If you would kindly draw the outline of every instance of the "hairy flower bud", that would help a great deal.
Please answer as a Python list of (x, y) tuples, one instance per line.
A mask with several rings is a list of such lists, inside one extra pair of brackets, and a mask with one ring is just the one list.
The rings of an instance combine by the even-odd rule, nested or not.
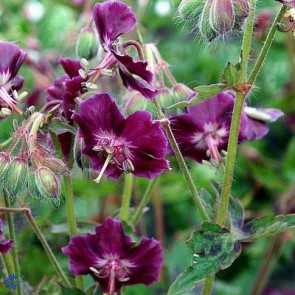
[(189, 88), (189, 87), (182, 83), (177, 83), (173, 88), (173, 94), (181, 101), (185, 100), (189, 100), (196, 96), (196, 92)]
[(0, 155), (0, 178), (1, 180), (6, 173), (7, 169), (7, 168), (10, 162), (10, 157), (5, 154), (6, 153), (1, 152)]
[(248, 17), (249, 13), (249, 4), (248, 0), (236, 0), (232, 3), (234, 4), (235, 24), (235, 28), (239, 30), (240, 30), (244, 23), (244, 20)]
[(126, 93), (126, 94), (123, 98), (124, 105), (124, 109), (126, 113), (126, 114), (130, 114), (138, 110), (146, 110), (147, 106), (147, 101), (142, 95), (142, 94), (137, 91), (133, 91)]
[(51, 171), (57, 175), (62, 175), (69, 172), (65, 164), (60, 159), (53, 157), (45, 157), (41, 162), (42, 165), (49, 168)]
[(182, 0), (178, 8), (178, 11), (181, 18), (187, 21), (190, 21), (197, 17), (202, 11), (202, 7), (204, 4), (204, 0)]
[(213, 0), (212, 3), (210, 10), (210, 16), (209, 21), (212, 28), (217, 32), (223, 34), (229, 31), (231, 31), (235, 23), (235, 19), (234, 8), (232, 0)]
[(43, 197), (40, 192), (37, 186), (35, 179), (35, 173), (31, 172), (28, 177), (28, 191), (31, 197), (32, 197), (39, 200), (43, 198)]
[(99, 44), (98, 42), (98, 38), (95, 31), (91, 26), (86, 26), (88, 27), (83, 28), (80, 33), (76, 44), (76, 51), (78, 55), (80, 58), (84, 58), (87, 60), (89, 60), (93, 58), (97, 55), (98, 51)]
[(59, 198), (60, 192), (60, 183), (56, 175), (48, 168), (43, 166), (43, 167), (38, 168), (35, 173), (35, 179), (36, 185), (41, 195), (46, 198)]
[(217, 33), (212, 27), (209, 21), (210, 17), (210, 13), (212, 5), (212, 0), (208, 0), (205, 4), (200, 18), (199, 25), (199, 29), (202, 36), (210, 42), (215, 39), (218, 35)]
[(21, 192), (24, 188), (25, 187), (28, 175), (28, 171), (27, 162), (23, 159), (19, 157), (17, 157), (12, 159), (6, 170), (6, 172), (4, 176), (3, 177), (3, 187), (7, 193), (11, 196), (14, 196)]

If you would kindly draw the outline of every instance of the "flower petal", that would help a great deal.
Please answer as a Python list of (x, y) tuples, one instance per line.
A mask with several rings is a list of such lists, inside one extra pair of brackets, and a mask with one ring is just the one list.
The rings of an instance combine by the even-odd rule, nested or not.
[(8, 252), (14, 245), (14, 241), (12, 240), (4, 240), (0, 241), (0, 253), (4, 254)]
[(125, 235), (121, 221), (119, 221), (109, 217), (105, 220), (103, 224), (95, 228), (95, 234), (87, 234), (86, 238), (88, 247), (92, 252), (96, 254), (97, 257), (102, 257), (107, 254), (117, 255), (119, 257), (125, 256), (126, 250), (130, 247), (132, 243), (132, 239), (128, 236)]
[(10, 76), (9, 75), (9, 80), (11, 80), (16, 76), (18, 71), (20, 67), (24, 61), (27, 54), (26, 52), (25, 52), (16, 45), (12, 43), (6, 42), (0, 42), (0, 50), (1, 54), (0, 63), (0, 87), (1, 85), (1, 75), (5, 74), (5, 73), (9, 72)]
[(78, 76), (79, 76), (79, 69), (81, 69), (80, 61), (75, 59), (67, 58), (60, 57), (58, 61), (62, 66), (67, 75), (71, 78)]
[(92, 272), (88, 269), (91, 267), (96, 263), (97, 257), (90, 250), (87, 245), (86, 238), (81, 236), (76, 236), (72, 237), (68, 245), (68, 246), (62, 248), (62, 252), (68, 256), (69, 258), (69, 270), (75, 275), (88, 274)]
[(126, 54), (125, 55), (117, 53), (115, 50), (111, 49), (112, 54), (113, 54), (120, 63), (132, 74), (134, 74), (140, 77), (147, 82), (152, 82), (153, 78), (153, 76), (152, 72), (147, 69), (148, 63), (145, 61), (141, 60), (135, 61), (130, 55)]
[(107, 93), (98, 94), (86, 100), (80, 104), (80, 113), (75, 113), (71, 118), (78, 123), (79, 127), (80, 134), (84, 139), (86, 145), (90, 145), (95, 146), (96, 141), (95, 137), (98, 132), (104, 131), (112, 133), (119, 133), (125, 120), (123, 116), (120, 112), (118, 108), (114, 99)]
[(132, 10), (129, 6), (122, 2), (110, 0), (103, 3), (99, 3), (95, 4), (93, 11), (93, 19), (95, 23), (100, 37), (100, 41), (102, 45), (106, 45), (106, 47), (111, 48), (114, 41), (121, 35), (130, 32), (137, 25), (137, 21), (135, 15)]
[(130, 279), (123, 285), (131, 285), (135, 284), (142, 283), (148, 286), (157, 281), (160, 273), (161, 268), (163, 264), (163, 250), (159, 242), (153, 239), (143, 238), (138, 246), (135, 247), (130, 250), (126, 258), (136, 266), (130, 269)]
[(248, 119), (248, 128), (246, 138), (247, 140), (251, 141), (263, 138), (269, 131), (269, 128), (267, 124), (261, 121), (256, 120), (249, 118)]
[(156, 89), (150, 84), (144, 80), (137, 78), (133, 77), (132, 75), (128, 73), (124, 67), (119, 64), (119, 72), (123, 82), (124, 86), (128, 89), (136, 90), (140, 92), (143, 96), (149, 99), (151, 99), (155, 98), (158, 93), (158, 90)]

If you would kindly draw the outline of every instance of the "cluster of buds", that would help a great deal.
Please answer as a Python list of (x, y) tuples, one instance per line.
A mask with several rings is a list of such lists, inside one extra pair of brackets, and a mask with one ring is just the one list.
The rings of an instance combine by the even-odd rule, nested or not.
[(35, 198), (48, 200), (57, 206), (60, 201), (61, 188), (59, 176), (68, 172), (67, 168), (61, 160), (51, 156), (49, 151), (37, 140), (37, 134), (39, 137), (39, 128), (47, 121), (47, 117), (41, 113), (35, 112), (25, 120), (19, 128), (13, 133), (11, 140), (3, 144), (5, 148), (0, 154), (0, 178), (4, 190), (12, 197), (17, 196), (27, 188), (30, 195)]
[(249, 5), (248, 0), (182, 0), (178, 10), (181, 18), (193, 26), (194, 30), (200, 33), (206, 40), (210, 42), (219, 37), (223, 37), (227, 34), (234, 31), (241, 31), (245, 20), (249, 13)]

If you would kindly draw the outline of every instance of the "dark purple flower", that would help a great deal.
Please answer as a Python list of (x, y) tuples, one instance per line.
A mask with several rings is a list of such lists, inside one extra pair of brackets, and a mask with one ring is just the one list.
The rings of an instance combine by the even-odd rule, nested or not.
[[(93, 17), (95, 23), (99, 34), (101, 44), (107, 53), (104, 59), (98, 67), (99, 72), (103, 69), (110, 69), (118, 63), (119, 72), (122, 79), (123, 83), (126, 88), (136, 90), (140, 92), (147, 98), (152, 99), (157, 95), (157, 91), (151, 84), (153, 77), (152, 73), (147, 68), (147, 62), (143, 58), (140, 46), (136, 41), (129, 41), (122, 43), (118, 42), (118, 38), (123, 34), (127, 33), (133, 30), (137, 24), (137, 21), (135, 15), (129, 6), (122, 2), (110, 0), (102, 3), (98, 3), (94, 6)], [(128, 46), (134, 46), (138, 50), (139, 60), (136, 60), (125, 52)]]
[[(220, 150), (226, 150), (227, 146), (234, 103), (235, 98), (233, 92), (222, 92), (206, 101), (188, 108), (187, 114), (173, 115), (170, 117), (171, 127), (183, 155), (198, 162), (202, 162), (202, 160), (210, 159), (221, 160)], [(258, 109), (247, 107), (245, 103), (242, 113), (239, 136), (239, 143), (245, 140), (254, 140), (259, 139), (266, 135), (269, 129), (265, 122), (273, 122), (284, 114), (279, 110), (273, 109)]]
[(92, 163), (94, 170), (100, 174), (96, 181), (98, 182), (103, 173), (107, 176), (116, 179), (124, 172), (131, 172), (135, 175), (141, 177), (152, 178), (169, 168), (168, 162), (164, 159), (167, 146), (167, 140), (162, 130), (159, 122), (153, 121), (150, 113), (145, 111), (136, 111), (125, 119), (119, 110), (114, 100), (110, 95), (106, 94), (98, 94), (88, 99), (80, 104), (80, 113), (74, 114), (72, 118), (78, 123), (80, 136), (84, 139), (85, 145), (83, 153), (89, 157)]
[[(47, 94), (47, 101), (52, 103), (61, 104), (61, 108), (59, 110), (59, 117), (63, 119), (67, 124), (73, 125), (73, 121), (71, 120), (72, 112), (76, 107), (76, 103), (75, 99), (80, 96), (84, 92), (82, 84), (87, 79), (83, 79), (79, 74), (79, 70), (81, 69), (80, 61), (68, 58), (60, 58), (59, 61), (66, 73), (67, 74), (60, 77), (55, 80), (53, 85), (46, 90)], [(73, 139), (73, 134), (68, 132), (61, 132), (58, 136), (62, 151), (65, 158), (67, 160), (72, 149), (74, 140)], [(49, 138), (49, 143), (51, 140)]]
[(12, 240), (4, 240), (3, 237), (3, 229), (2, 231), (3, 225), (1, 218), (0, 221), (0, 253), (4, 254), (8, 252), (14, 245), (14, 241)]
[(22, 112), (16, 105), (18, 102), (12, 95), (13, 90), (20, 90), (22, 87), (24, 81), (22, 77), (17, 75), (18, 71), (25, 59), (26, 53), (16, 45), (12, 43), (4, 42), (0, 42), (0, 50), (1, 54), (0, 61), (0, 107), (8, 108), (12, 111), (16, 111), (17, 113), (22, 114)]
[(122, 223), (109, 217), (105, 220), (103, 224), (95, 228), (95, 234), (87, 234), (86, 237), (80, 236), (76, 236), (72, 237), (68, 246), (62, 248), (62, 252), (69, 256), (69, 269), (75, 275), (85, 275), (90, 274), (100, 285), (103, 291), (112, 295), (124, 286), (137, 284), (141, 283), (146, 285), (150, 285), (158, 280), (160, 270), (163, 263), (163, 253), (161, 245), (158, 241), (144, 237), (138, 245), (135, 245), (131, 238), (124, 234)]

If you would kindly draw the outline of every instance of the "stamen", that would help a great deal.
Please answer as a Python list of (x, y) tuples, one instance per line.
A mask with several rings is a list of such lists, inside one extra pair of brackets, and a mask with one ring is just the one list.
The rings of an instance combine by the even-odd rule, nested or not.
[(93, 267), (88, 268), (97, 276), (99, 277), (100, 273), (98, 270)]
[(115, 289), (115, 271), (112, 267), (109, 280), (109, 293), (110, 295), (114, 295)]
[(93, 182), (99, 183), (105, 171), (109, 164), (112, 159), (113, 155), (112, 153), (109, 153), (103, 166), (97, 178), (93, 180), (95, 181)]
[(134, 167), (133, 162), (132, 164), (131, 160), (127, 159), (122, 162), (122, 167), (124, 171), (124, 172), (128, 173), (133, 172), (135, 168)]
[(3, 99), (4, 102), (8, 104), (7, 105), (17, 112), (20, 115), (24, 114), (23, 113), (23, 111), (16, 106), (15, 103), (16, 103), (14, 99), (14, 98), (11, 97), (8, 93), (5, 88), (1, 87), (0, 88), (0, 98)]

